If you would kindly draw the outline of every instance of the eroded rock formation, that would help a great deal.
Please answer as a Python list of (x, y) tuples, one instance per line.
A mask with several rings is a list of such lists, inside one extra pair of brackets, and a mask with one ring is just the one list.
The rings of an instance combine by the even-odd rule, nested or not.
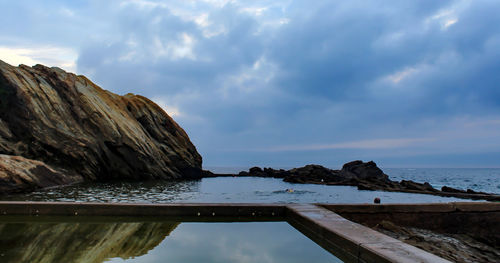
[(35, 189), (70, 184), (83, 181), (82, 177), (76, 174), (70, 174), (55, 170), (44, 163), (39, 161), (27, 159), (20, 156), (0, 155), (0, 192), (7, 192), (15, 190), (20, 191), (27, 191)]
[[(30, 67), (23, 65), (14, 67), (0, 61), (0, 154), (23, 157), (43, 162), (54, 169), (70, 176), (80, 176), (85, 180), (134, 179), (168, 179), (197, 178), (201, 176), (201, 157), (183, 129), (156, 104), (144, 97), (132, 94), (121, 96), (102, 89), (85, 77), (66, 72), (58, 68), (50, 68), (40, 65)], [(0, 180), (5, 180), (6, 174), (1, 174)], [(23, 189), (14, 187), (12, 191)]]

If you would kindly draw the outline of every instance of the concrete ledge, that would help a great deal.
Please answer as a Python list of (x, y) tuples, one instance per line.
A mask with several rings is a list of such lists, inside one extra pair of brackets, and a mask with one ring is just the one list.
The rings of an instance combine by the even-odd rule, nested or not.
[(467, 212), (500, 212), (500, 202), (454, 202), (453, 204), (456, 211)]
[(439, 212), (439, 213), (460, 211), (465, 212), (496, 212), (500, 211), (500, 202), (452, 202), (448, 203), (433, 203), (411, 204), (317, 204), (337, 213), (379, 213), (383, 212), (400, 213), (422, 213)]
[[(349, 262), (437, 262), (450, 262), (446, 260), (422, 250), (385, 235), (366, 227), (348, 220), (324, 208), (313, 205), (288, 205), (287, 218), (292, 225), (309, 237), (314, 240), (320, 239), (323, 242), (318, 244), (325, 246), (332, 246), (328, 250), (332, 252), (344, 261)], [(336, 250), (340, 250), (343, 252), (338, 254)]]
[(40, 215), (63, 216), (131, 216), (135, 217), (146, 216), (165, 216), (188, 217), (229, 217), (233, 218), (242, 217), (275, 217), (284, 220), (285, 210), (285, 205), (265, 204), (239, 204), (235, 203), (227, 204), (152, 204), (107, 203), (86, 203), (52, 202), (0, 202), (0, 215)]

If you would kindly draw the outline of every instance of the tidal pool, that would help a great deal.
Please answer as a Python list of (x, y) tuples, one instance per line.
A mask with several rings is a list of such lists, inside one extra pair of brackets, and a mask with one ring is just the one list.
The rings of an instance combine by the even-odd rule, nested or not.
[[(285, 182), (280, 179), (248, 177), (220, 177), (216, 178), (205, 178), (200, 180), (184, 181), (157, 181), (135, 182), (87, 183), (70, 186), (41, 190), (30, 193), (7, 196), (0, 196), (0, 200), (7, 201), (55, 201), (78, 202), (105, 202), (154, 203), (188, 202), (197, 203), (372, 203), (375, 197), (380, 197), (383, 203), (420, 203), (465, 201), (463, 199), (435, 196), (431, 195), (376, 191), (361, 191), (352, 186), (336, 186), (305, 184), (293, 184)], [(294, 189), (288, 192), (287, 189)]]
[(116, 222), (94, 218), (81, 218), (76, 221), (63, 221), (65, 218), (37, 217), (2, 217), (0, 221), (0, 262), (8, 263), (13, 262), (84, 262), (89, 263), (112, 262), (139, 262), (143, 263), (166, 262), (271, 262), (275, 263), (314, 262), (342, 262), (302, 234), (286, 222), (245, 222), (223, 223), (205, 222), (135, 221)]

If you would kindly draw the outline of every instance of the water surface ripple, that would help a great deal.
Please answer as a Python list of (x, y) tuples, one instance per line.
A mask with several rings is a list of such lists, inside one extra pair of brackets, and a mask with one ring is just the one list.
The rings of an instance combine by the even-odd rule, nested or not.
[(166, 182), (162, 181), (99, 183), (89, 183), (43, 190), (27, 194), (7, 196), (3, 196), (1, 200), (36, 201), (102, 202), (155, 203), (188, 202), (195, 203), (371, 203), (375, 197), (381, 197), (382, 203), (415, 203), (438, 202), (469, 201), (462, 199), (419, 194), (375, 191), (361, 191), (351, 186), (332, 186), (308, 184), (293, 184), (285, 182), (279, 179), (247, 177), (238, 178), (230, 177), (221, 177), (217, 178), (205, 178), (201, 180), (191, 181)]

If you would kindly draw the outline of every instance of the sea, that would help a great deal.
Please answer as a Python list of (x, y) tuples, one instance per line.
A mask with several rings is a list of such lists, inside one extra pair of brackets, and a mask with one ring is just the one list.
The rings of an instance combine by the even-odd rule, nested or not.
[[(188, 203), (372, 203), (375, 197), (381, 198), (382, 203), (420, 203), (439, 202), (472, 201), (462, 199), (421, 194), (359, 190), (355, 187), (349, 186), (333, 186), (309, 184), (295, 184), (284, 182), (280, 179), (249, 177), (216, 177), (197, 180), (167, 182), (161, 181), (129, 182), (87, 183), (41, 190), (30, 193), (5, 196), (0, 196), (0, 200), (8, 201), (57, 201), (80, 202), (112, 202), (149, 203), (190, 202)], [(445, 185), (456, 188), (500, 194), (500, 168), (383, 168), (384, 171), (392, 181), (411, 180), (418, 182), (428, 182), (438, 189)], [(244, 169), (240, 167), (204, 167), (216, 173), (236, 173)]]

